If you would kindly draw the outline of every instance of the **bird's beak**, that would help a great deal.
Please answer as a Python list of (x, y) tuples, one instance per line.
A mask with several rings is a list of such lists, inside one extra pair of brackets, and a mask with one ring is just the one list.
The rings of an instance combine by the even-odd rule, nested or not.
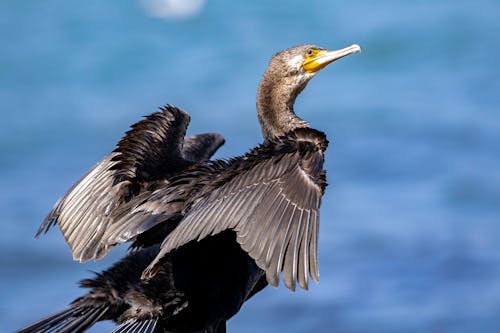
[(307, 73), (313, 73), (317, 72), (333, 62), (344, 57), (354, 53), (361, 52), (361, 48), (358, 44), (354, 44), (350, 46), (339, 50), (327, 51), (329, 50), (318, 50), (311, 55), (312, 56), (307, 56), (302, 65), (304, 69)]

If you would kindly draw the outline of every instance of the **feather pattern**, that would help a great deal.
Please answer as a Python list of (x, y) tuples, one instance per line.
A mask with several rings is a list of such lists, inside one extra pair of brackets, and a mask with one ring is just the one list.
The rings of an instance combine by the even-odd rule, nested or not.
[(39, 321), (16, 332), (19, 333), (25, 333), (46, 332), (71, 333), (82, 332), (89, 328), (97, 321), (102, 320), (109, 308), (108, 306), (86, 307), (76, 306), (74, 307), (70, 307), (60, 312)]
[(143, 320), (130, 319), (116, 327), (111, 333), (151, 333), (155, 332), (157, 322), (157, 318), (151, 318), (153, 319)]
[[(294, 290), (297, 282), (301, 288), (307, 289), (309, 275), (316, 281), (318, 276), (317, 255), (317, 237), (319, 209), (322, 195), (326, 185), (325, 174), (322, 169), (323, 153), (327, 143), (323, 133), (310, 129), (297, 129), (283, 137), (265, 143), (248, 154), (225, 162), (211, 162), (191, 168), (187, 173), (172, 178), (169, 186), (158, 190), (148, 197), (135, 204), (124, 218), (147, 221), (158, 214), (175, 213), (168, 206), (172, 199), (179, 200), (179, 192), (184, 194), (184, 210), (177, 212), (185, 216), (177, 227), (168, 234), (158, 255), (143, 273), (143, 278), (151, 277), (162, 257), (174, 249), (191, 241), (197, 241), (227, 229), (236, 230), (237, 240), (245, 251), (253, 258), (261, 269), (265, 270), (268, 282), (276, 287), (279, 282), (279, 276), (283, 272), (285, 284), (289, 289)], [(196, 177), (196, 182), (190, 182), (191, 177)]]
[(123, 205), (132, 198), (149, 191), (151, 187), (165, 185), (168, 178), (196, 162), (207, 160), (224, 142), (223, 136), (213, 133), (204, 133), (183, 139), (190, 119), (187, 113), (175, 107), (168, 105), (133, 125), (117, 145), (116, 149), (99, 162), (88, 172), (57, 202), (40, 227), (37, 236), (49, 230), (55, 223), (59, 226), (70, 248), (75, 260), (84, 261), (102, 258), (115, 244), (128, 241), (145, 232), (163, 220), (153, 220), (137, 223), (125, 221), (118, 225), (116, 221), (127, 212), (122, 211)]

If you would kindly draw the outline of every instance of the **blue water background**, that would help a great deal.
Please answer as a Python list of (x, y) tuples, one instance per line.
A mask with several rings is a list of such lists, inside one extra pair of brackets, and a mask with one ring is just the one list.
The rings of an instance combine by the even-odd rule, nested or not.
[[(270, 287), (252, 299), (229, 323), (229, 332), (500, 332), (500, 2), (495, 0), (267, 1), (208, 1), (202, 11), (192, 18), (167, 20), (149, 17), (136, 1), (52, 1), (0, 1), (0, 189), (0, 331), (8, 332), (64, 307), (82, 292), (75, 283), (108, 266), (126, 253), (122, 245), (100, 262), (81, 265), (73, 261), (58, 229), (36, 241), (32, 237), (51, 206), (80, 175), (111, 150), (129, 125), (167, 102), (188, 110), (192, 117), (190, 132), (217, 131), (228, 140), (216, 157), (238, 156), (261, 141), (255, 113), (255, 89), (272, 53), (295, 44), (312, 43), (333, 49), (359, 42), (364, 52), (341, 60), (316, 76), (296, 103), (297, 113), (328, 134), (331, 143), (326, 158), (329, 182), (322, 206), (320, 241), (320, 283), (307, 292)], [(113, 325), (99, 324), (92, 332), (109, 331)]]

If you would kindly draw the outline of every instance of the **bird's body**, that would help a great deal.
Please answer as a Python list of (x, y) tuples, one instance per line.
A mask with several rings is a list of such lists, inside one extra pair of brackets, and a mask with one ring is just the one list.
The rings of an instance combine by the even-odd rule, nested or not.
[(328, 144), (325, 134), (312, 128), (294, 113), (293, 106), (295, 99), (315, 73), (335, 60), (360, 50), (357, 45), (337, 51), (327, 51), (311, 45), (303, 45), (282, 51), (273, 57), (259, 87), (257, 98), (257, 110), (265, 141), (247, 154), (228, 160), (205, 161), (221, 144), (220, 138), (213, 134), (184, 139), (189, 117), (178, 108), (168, 107), (133, 126), (114, 151), (88, 173), (60, 199), (40, 228), (41, 233), (55, 224), (59, 226), (76, 259), (83, 261), (102, 258), (115, 244), (131, 241), (138, 250), (92, 280), (83, 280), (83, 286), (92, 288), (87, 295), (77, 300), (66, 310), (29, 327), (21, 332), (40, 332), (62, 328), (64, 332), (81, 332), (98, 320), (112, 319), (121, 324), (115, 332), (147, 333), (158, 332), (225, 332), (225, 321), (235, 314), (246, 300), (269, 283), (277, 287), (281, 273), (285, 284), (292, 291), (298, 285), (307, 290), (309, 278), (318, 280), (317, 247), (319, 224), (319, 209), (326, 182), (326, 174), (323, 169), (324, 153)]

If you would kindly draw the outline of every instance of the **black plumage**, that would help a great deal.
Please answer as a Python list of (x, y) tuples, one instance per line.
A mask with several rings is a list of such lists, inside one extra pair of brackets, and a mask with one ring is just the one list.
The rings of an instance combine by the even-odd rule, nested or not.
[(361, 49), (356, 45), (337, 51), (328, 51), (312, 45), (302, 45), (282, 51), (273, 56), (259, 87), (257, 98), (257, 110), (265, 141), (245, 155), (227, 160), (206, 161), (224, 141), (218, 134), (204, 134), (184, 139), (190, 116), (178, 108), (168, 106), (132, 126), (114, 150), (78, 181), (56, 204), (40, 228), (39, 234), (58, 224), (75, 258), (81, 261), (102, 258), (114, 245), (131, 241), (135, 251), (106, 271), (82, 282), (82, 286), (90, 289), (88, 294), (74, 301), (68, 309), (32, 325), (20, 332), (81, 332), (99, 320), (111, 319), (120, 324), (114, 332), (146, 333), (151, 332), (225, 332), (225, 322), (237, 312), (245, 301), (269, 283), (277, 287), (282, 272), (285, 285), (293, 291), (298, 286), (307, 290), (309, 278), (319, 279), (317, 249), (319, 225), (319, 210), (326, 183), (326, 173), (323, 168), (324, 154), (328, 144), (325, 134), (312, 128), (295, 114), (293, 108), (295, 99), (314, 75), (328, 64)]
[[(156, 187), (167, 185), (169, 178), (190, 166), (207, 159), (224, 143), (223, 137), (215, 133), (208, 133), (185, 137), (190, 118), (187, 113), (171, 105), (167, 105), (138, 123), (134, 124), (117, 145), (116, 149), (85, 174), (55, 205), (39, 229), (37, 236), (56, 224), (59, 226), (72, 252), (74, 259), (84, 262), (93, 259), (98, 259), (105, 255), (114, 244), (103, 243), (106, 231), (112, 223), (114, 218), (113, 212), (119, 207), (141, 193), (148, 193)], [(129, 240), (154, 226), (149, 224), (129, 226), (121, 236)]]
[(143, 276), (148, 277), (153, 275), (155, 267), (166, 253), (193, 240), (199, 240), (227, 229), (235, 230), (238, 242), (267, 274), (268, 282), (277, 287), (280, 273), (285, 266), (285, 286), (294, 290), (298, 276), (301, 287), (307, 290), (307, 280), (309, 275), (318, 280), (317, 261), (317, 237), (320, 201), (325, 185), (325, 173), (322, 169), (323, 153), (327, 146), (325, 134), (313, 129), (299, 128), (282, 136), (267, 141), (244, 156), (227, 161), (216, 161), (188, 171), (172, 178), (169, 186), (155, 191), (143, 199), (138, 197), (132, 208), (126, 207), (126, 218), (117, 221), (116, 225), (137, 224), (152, 218), (158, 221), (165, 211), (165, 220), (179, 207), (178, 214), (184, 215), (181, 228), (175, 228), (167, 237), (157, 257), (148, 267)]
[(141, 274), (150, 261), (158, 254), (159, 245), (143, 248), (130, 254), (107, 270), (98, 274), (94, 278), (81, 281), (81, 287), (90, 289), (89, 293), (77, 299), (65, 310), (23, 329), (18, 333), (37, 332), (55, 332), (58, 328), (64, 332), (81, 332), (100, 320), (115, 320), (120, 324), (114, 332), (225, 332), (226, 320), (235, 314), (243, 303), (266, 285), (262, 272), (236, 242), (234, 232), (225, 231), (215, 236), (207, 238), (199, 242), (192, 242), (165, 256), (164, 260), (156, 275), (149, 280), (141, 280)]

